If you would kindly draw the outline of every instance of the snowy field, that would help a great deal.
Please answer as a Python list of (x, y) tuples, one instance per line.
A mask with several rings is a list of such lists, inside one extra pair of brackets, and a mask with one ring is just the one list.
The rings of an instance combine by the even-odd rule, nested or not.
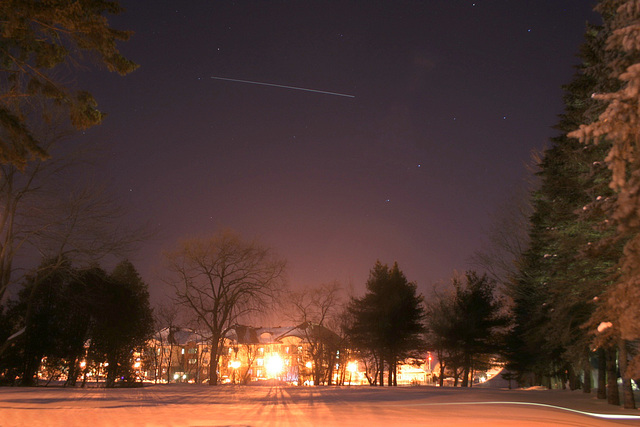
[[(156, 385), (137, 389), (114, 389), (92, 388), (85, 389), (43, 388), (0, 388), (0, 426), (7, 426), (229, 426), (297, 426), (316, 425), (320, 426), (355, 425), (360, 427), (407, 425), (438, 426), (601, 426), (640, 425), (640, 411), (620, 410), (581, 392), (536, 390), (510, 390), (421, 387), (404, 387), (394, 388), (350, 387), (235, 386), (229, 385), (214, 387), (191, 385)], [(601, 414), (627, 418), (603, 418)]]

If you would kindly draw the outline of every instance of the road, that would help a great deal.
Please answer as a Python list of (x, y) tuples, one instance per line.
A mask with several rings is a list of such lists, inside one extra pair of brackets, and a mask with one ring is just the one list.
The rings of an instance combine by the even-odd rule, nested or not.
[[(345, 425), (366, 427), (381, 426), (459, 426), (605, 426), (640, 425), (640, 411), (623, 410), (579, 392), (536, 390), (503, 390), (418, 387), (383, 388), (361, 387), (340, 387), (235, 386), (229, 385), (214, 387), (191, 385), (156, 385), (135, 389), (108, 389), (98, 388), (76, 389), (50, 388), (0, 388), (0, 426), (65, 426), (87, 425), (92, 427), (109, 426), (306, 426), (310, 425), (325, 426)], [(617, 419), (606, 416), (628, 417)]]

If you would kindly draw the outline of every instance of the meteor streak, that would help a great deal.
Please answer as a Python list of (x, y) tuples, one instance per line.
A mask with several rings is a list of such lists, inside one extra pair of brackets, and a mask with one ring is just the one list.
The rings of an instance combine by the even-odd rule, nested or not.
[(355, 96), (353, 95), (339, 93), (305, 88), (269, 83), (252, 81), (235, 79), (212, 76), (209, 78), (218, 80), (235, 82), (251, 84), (267, 86), (283, 88), (295, 90), (299, 90), (303, 91), (319, 93), (323, 94), (339, 96), (351, 98), (355, 98)]

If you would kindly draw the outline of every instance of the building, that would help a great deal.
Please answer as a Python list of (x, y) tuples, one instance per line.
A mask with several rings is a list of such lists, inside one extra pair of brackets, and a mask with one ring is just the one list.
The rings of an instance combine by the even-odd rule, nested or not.
[[(347, 370), (342, 362), (345, 352), (340, 346), (340, 338), (333, 332), (321, 326), (307, 323), (301, 325), (290, 327), (260, 328), (238, 325), (231, 328), (227, 333), (218, 368), (218, 377), (222, 383), (247, 383), (272, 379), (276, 379), (293, 384), (335, 383)], [(140, 374), (146, 381), (165, 382), (185, 382), (198, 383), (207, 382), (209, 377), (209, 365), (210, 343), (205, 334), (183, 328), (167, 329), (160, 330), (149, 343), (142, 358), (144, 362)]]

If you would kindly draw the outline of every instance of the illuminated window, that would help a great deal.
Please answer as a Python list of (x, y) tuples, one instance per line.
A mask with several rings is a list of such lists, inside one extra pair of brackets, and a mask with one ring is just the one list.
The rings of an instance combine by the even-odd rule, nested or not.
[(195, 364), (197, 363), (197, 359), (189, 359), (188, 362), (190, 364)]
[(256, 360), (257, 365), (259, 366), (263, 366), (264, 362), (262, 358), (260, 358)]

